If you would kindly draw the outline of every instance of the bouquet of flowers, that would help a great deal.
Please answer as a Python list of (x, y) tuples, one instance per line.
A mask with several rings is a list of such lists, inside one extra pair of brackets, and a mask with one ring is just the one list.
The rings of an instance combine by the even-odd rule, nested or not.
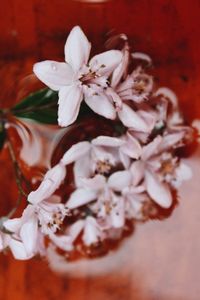
[[(36, 63), (33, 68), (35, 75), (48, 87), (32, 94), (14, 107), (8, 112), (17, 118), (29, 118), (37, 121), (51, 123), (52, 117), (58, 116), (58, 126), (72, 128), (73, 124), (80, 124), (78, 141), (72, 136), (72, 145), (66, 148), (57, 160), (39, 182), (30, 187), (28, 193), (24, 192), (19, 180), (22, 176), (12, 144), (5, 133), (9, 124), (7, 120), (8, 110), (0, 110), (0, 133), (1, 146), (7, 145), (14, 163), (19, 191), (19, 202), (8, 215), (1, 217), (0, 236), (0, 250), (10, 249), (16, 259), (29, 259), (38, 254), (48, 258), (49, 249), (64, 256), (69, 262), (82, 257), (93, 257), (104, 254), (130, 232), (135, 222), (143, 222), (153, 218), (158, 218), (170, 210), (176, 203), (176, 190), (183, 180), (189, 180), (193, 174), (190, 169), (181, 159), (179, 150), (192, 141), (194, 134), (192, 127), (186, 126), (180, 112), (176, 95), (166, 87), (156, 87), (153, 78), (148, 72), (152, 64), (151, 58), (146, 54), (138, 52), (131, 53), (127, 37), (123, 34), (112, 39), (111, 43), (117, 50), (109, 50), (90, 58), (91, 45), (81, 28), (77, 26), (70, 32), (64, 48), (65, 62), (47, 61)], [(24, 197), (27, 203), (20, 217), (14, 217)], [(86, 120), (94, 125), (88, 129), (82, 119)]]

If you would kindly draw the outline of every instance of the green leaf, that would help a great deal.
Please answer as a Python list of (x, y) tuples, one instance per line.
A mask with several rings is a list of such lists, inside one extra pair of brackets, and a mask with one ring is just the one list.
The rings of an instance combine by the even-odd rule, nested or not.
[(42, 89), (34, 93), (32, 93), (27, 97), (13, 107), (12, 110), (14, 113), (18, 111), (31, 110), (31, 108), (40, 107), (44, 105), (47, 106), (45, 105), (56, 103), (58, 98), (57, 93), (47, 88), (43, 89)]
[(16, 113), (15, 116), (21, 118), (26, 118), (34, 120), (41, 123), (48, 124), (57, 124), (57, 109), (53, 110), (54, 109), (46, 109), (42, 110), (26, 112)]
[(57, 124), (57, 113), (58, 107), (57, 109), (58, 94), (55, 92), (47, 88), (45, 88), (29, 95), (28, 97), (24, 99), (19, 103), (12, 108), (12, 111), (15, 116), (21, 118), (26, 118), (34, 120), (41, 123), (50, 124)]
[(2, 121), (0, 121), (0, 150), (3, 148), (5, 140), (6, 140), (6, 131), (4, 125)]

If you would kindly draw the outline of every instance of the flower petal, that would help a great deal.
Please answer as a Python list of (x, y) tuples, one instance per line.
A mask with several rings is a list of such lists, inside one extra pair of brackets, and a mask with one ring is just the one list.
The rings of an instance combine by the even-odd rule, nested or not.
[(129, 127), (137, 131), (148, 132), (149, 132), (149, 129), (144, 120), (133, 110), (127, 105), (125, 104), (122, 105), (122, 111), (121, 109), (118, 113), (119, 118), (123, 124), (127, 127)]
[(74, 172), (74, 179), (76, 187), (82, 187), (83, 184), (82, 181), (83, 178), (89, 178), (91, 175), (91, 167), (90, 163), (91, 163), (89, 155), (85, 155), (84, 158), (85, 159), (79, 159), (76, 161), (75, 162), (73, 170)]
[(85, 244), (85, 245), (89, 246), (93, 244), (97, 243), (101, 235), (101, 232), (95, 219), (94, 218), (89, 216), (86, 220), (85, 222), (85, 226), (83, 236), (83, 240)]
[(82, 179), (82, 181), (84, 188), (86, 188), (96, 191), (100, 190), (104, 188), (106, 184), (106, 180), (104, 176), (102, 175), (96, 174), (98, 175), (96, 175), (92, 178), (88, 178)]
[(37, 190), (31, 192), (28, 196), (28, 201), (31, 203), (37, 204), (45, 199), (48, 199), (51, 195), (52, 197), (52, 193), (51, 189), (52, 183), (50, 179), (45, 179), (47, 180), (43, 180)]
[(100, 94), (89, 95), (85, 94), (85, 101), (88, 106), (96, 113), (108, 119), (114, 120), (116, 117), (116, 112), (114, 107), (107, 97), (104, 93), (100, 93)]
[(81, 88), (76, 85), (72, 85), (67, 87), (63, 87), (59, 92), (59, 97), (58, 106), (59, 104), (58, 111), (58, 122), (60, 126), (65, 127), (73, 123), (77, 118), (80, 109), (80, 105), (83, 97), (82, 90)]
[(15, 259), (22, 260), (26, 260), (32, 258), (34, 255), (34, 253), (30, 254), (27, 253), (24, 245), (21, 241), (16, 240), (13, 238), (11, 238), (9, 242), (9, 247), (12, 253), (15, 258)]
[(83, 229), (84, 227), (84, 220), (79, 220), (77, 221), (71, 225), (68, 231), (69, 236), (72, 238), (72, 241), (75, 241), (78, 236)]
[(37, 244), (38, 230), (38, 222), (36, 217), (34, 215), (33, 217), (29, 219), (29, 221), (23, 224), (20, 231), (20, 236), (24, 245), (26, 252), (28, 255), (32, 255), (35, 253), (36, 253)]
[(132, 176), (130, 171), (119, 171), (114, 173), (109, 177), (108, 182), (108, 184), (110, 188), (116, 191), (121, 192), (124, 188), (128, 187), (131, 183)]
[(130, 165), (131, 161), (130, 157), (125, 154), (124, 152), (120, 151), (119, 152), (119, 158), (125, 169), (128, 169)]
[(149, 64), (147, 65), (152, 65), (152, 60), (150, 56), (145, 53), (139, 52), (133, 52), (131, 55), (133, 59), (142, 60), (147, 62)]
[(163, 96), (168, 99), (169, 99), (173, 106), (173, 109), (177, 109), (178, 107), (178, 99), (175, 93), (170, 89), (166, 87), (160, 87), (154, 94), (155, 97), (162, 96)]
[(114, 71), (112, 75), (111, 84), (111, 85), (114, 89), (119, 83), (123, 76), (124, 76), (128, 73), (127, 72), (129, 61), (130, 54), (129, 51), (129, 47), (127, 44), (122, 51), (123, 57), (122, 55), (122, 59), (120, 63)]
[(159, 150), (167, 150), (172, 147), (175, 148), (178, 146), (178, 145), (183, 139), (185, 135), (185, 132), (184, 131), (180, 131), (180, 132), (169, 134), (163, 137), (162, 143), (161, 144), (159, 148), (161, 149)]
[(73, 249), (72, 239), (71, 236), (65, 235), (61, 235), (51, 234), (49, 237), (52, 242), (59, 248), (65, 251), (72, 251)]
[(136, 138), (136, 139), (144, 144), (146, 144), (148, 142), (149, 134), (148, 132), (144, 133), (145, 132), (139, 132), (132, 130), (131, 129), (131, 128), (128, 130), (130, 134)]
[(4, 248), (3, 234), (0, 232), (0, 250), (1, 252)]
[(149, 131), (150, 133), (153, 129), (155, 125), (156, 121), (156, 119), (152, 113), (147, 111), (139, 110), (138, 111), (138, 115), (139, 113), (140, 117), (142, 117), (145, 122), (145, 123), (149, 129)]
[(100, 136), (92, 140), (92, 144), (98, 146), (116, 147), (119, 147), (123, 145), (124, 143), (125, 145), (125, 141), (119, 138), (107, 136)]
[(114, 197), (113, 195), (114, 200), (115, 200), (114, 204), (115, 204), (112, 210), (111, 211), (111, 218), (112, 226), (115, 228), (122, 228), (124, 226), (125, 220), (124, 203), (124, 199), (121, 197)]
[(70, 209), (73, 209), (79, 207), (88, 203), (96, 199), (97, 195), (96, 196), (96, 192), (92, 191), (92, 190), (80, 188), (80, 189), (75, 190), (71, 195), (69, 199), (66, 204), (66, 207)]
[(142, 154), (141, 157), (143, 161), (146, 161), (153, 156), (154, 156), (159, 153), (160, 149), (160, 146), (162, 142), (162, 138), (161, 136), (157, 136), (154, 140), (145, 146), (144, 146), (142, 150)]
[(172, 202), (172, 195), (168, 185), (165, 183), (161, 182), (156, 174), (151, 173), (151, 172), (146, 170), (145, 173), (145, 178), (146, 188), (148, 193), (153, 200), (159, 205), (164, 208), (168, 208), (171, 206)]
[(107, 161), (110, 165), (115, 166), (119, 161), (118, 149), (116, 147), (108, 148), (101, 146), (97, 146), (93, 145), (91, 155), (91, 159), (93, 163), (90, 165), (94, 173), (96, 169), (96, 166), (98, 170), (98, 166), (96, 164), (99, 160), (99, 162), (103, 162)]
[(175, 175), (176, 179), (174, 185), (176, 188), (180, 186), (181, 185), (183, 181), (188, 180), (190, 180), (192, 178), (193, 174), (191, 168), (186, 164), (181, 161), (179, 165), (176, 169), (175, 171)]
[(145, 169), (144, 163), (141, 161), (136, 161), (132, 163), (130, 170), (132, 174), (132, 183), (135, 187), (136, 186), (141, 182), (144, 177), (144, 173)]
[(30, 193), (28, 197), (28, 201), (33, 204), (36, 204), (44, 200), (44, 199), (48, 199), (49, 197), (53, 195), (53, 194), (58, 188), (60, 186), (66, 175), (66, 170), (65, 166), (61, 164), (58, 164), (55, 166), (47, 172), (43, 180), (37, 190), (34, 191)]
[(87, 154), (91, 148), (91, 144), (89, 142), (85, 141), (72, 145), (70, 149), (66, 151), (62, 159), (61, 158), (61, 162), (65, 165), (71, 164), (73, 162), (79, 159)]
[(128, 156), (134, 159), (138, 159), (140, 157), (142, 150), (141, 146), (137, 139), (136, 139), (129, 133), (127, 133), (126, 138), (127, 136), (126, 143), (126, 144), (121, 147), (120, 150), (121, 151)]
[(111, 50), (102, 53), (95, 56), (90, 60), (89, 64), (92, 70), (93, 71), (98, 73), (96, 74), (104, 75), (108, 77), (120, 63), (122, 59), (122, 55), (121, 51), (117, 50)]
[(9, 231), (13, 233), (18, 232), (19, 229), (21, 228), (22, 222), (21, 218), (13, 218), (15, 219), (10, 219), (5, 221), (3, 224), (4, 227)]
[(106, 91), (106, 95), (110, 98), (111, 102), (115, 105), (116, 111), (121, 110), (122, 106), (122, 100), (118, 94), (112, 89), (114, 88), (107, 87)]
[(45, 84), (50, 88), (57, 91), (61, 88), (72, 83), (73, 75), (73, 71), (70, 66), (69, 64), (59, 62), (46, 60), (46, 61), (41, 62), (34, 64), (33, 69), (33, 71), (38, 78)]
[(65, 50), (65, 61), (69, 63), (72, 67), (74, 71), (78, 71), (82, 66), (87, 64), (89, 58), (91, 47), (91, 45), (88, 40), (84, 33), (79, 26), (75, 26), (71, 31), (68, 37), (66, 42), (64, 52)]

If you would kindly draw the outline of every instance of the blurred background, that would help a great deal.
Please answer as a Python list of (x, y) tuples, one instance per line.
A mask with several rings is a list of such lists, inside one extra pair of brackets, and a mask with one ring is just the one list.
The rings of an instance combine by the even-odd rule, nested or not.
[[(179, 85), (179, 81), (187, 81), (190, 76), (196, 77), (199, 71), (200, 61), (200, 41), (199, 37), (200, 31), (200, 4), (199, 0), (102, 0), (51, 0), (51, 2), (46, 0), (10, 0), (1, 2), (1, 8), (0, 27), (1, 31), (0, 40), (0, 55), (1, 65), (5, 66), (5, 61), (9, 62), (11, 60), (21, 61), (33, 58), (31, 65), (24, 68), (29, 74), (32, 70), (32, 62), (45, 59), (63, 59), (63, 47), (69, 32), (74, 25), (80, 25), (86, 33), (88, 37), (93, 43), (93, 53), (103, 49), (107, 38), (118, 33), (126, 33), (130, 39), (134, 51), (142, 51), (147, 53), (153, 57), (155, 67), (162, 65), (171, 68), (167, 78), (171, 80), (171, 74), (178, 72), (180, 77), (178, 82), (174, 83)], [(199, 108), (197, 103), (193, 100), (194, 111)], [(159, 77), (162, 79), (163, 69)], [(4, 95), (8, 98), (8, 94)], [(179, 70), (176, 69), (177, 65)]]
[(200, 60), (199, 55), (200, 48), (199, 41), (199, 0), (152, 0), (103, 0), (51, 0), (51, 2), (44, 0), (10, 0), (1, 2), (1, 13), (0, 26), (1, 30), (0, 45), (0, 57), (10, 59), (33, 55), (41, 59), (46, 58), (51, 58), (57, 56), (63, 56), (63, 45), (69, 32), (73, 26), (79, 24), (87, 34), (92, 41), (95, 48), (103, 46), (107, 35), (111, 32), (114, 34), (124, 32), (131, 38), (134, 48), (142, 51), (146, 51), (155, 58), (165, 62), (181, 60), (187, 64), (194, 60)]
[[(154, 62), (154, 74), (158, 83), (172, 88), (177, 94), (180, 99), (180, 104), (188, 122), (200, 117), (200, 0), (98, 0), (94, 1), (62, 0), (2, 0), (0, 10), (0, 77), (1, 87), (0, 103), (1, 107), (5, 107), (16, 100), (16, 93), (21, 79), (32, 72), (32, 66), (35, 61), (46, 59), (63, 59), (63, 47), (69, 32), (74, 25), (80, 25), (93, 45), (93, 53), (103, 50), (107, 38), (118, 33), (124, 33), (128, 35), (133, 50), (149, 53)], [(26, 262), (15, 261), (11, 256), (0, 255), (0, 300), (30, 300), (34, 299), (43, 300), (55, 300), (59, 299), (78, 300), (176, 300), (199, 300), (200, 290), (199, 282), (200, 274), (200, 241), (199, 237), (200, 219), (200, 207), (198, 196), (200, 192), (198, 181), (199, 175), (199, 151), (189, 161), (194, 170), (195, 175), (192, 181), (185, 184), (180, 192), (182, 201), (171, 217), (162, 222), (156, 221), (144, 224), (135, 230), (133, 237), (129, 241), (118, 258), (122, 263), (119, 268), (109, 274), (93, 277), (88, 274), (89, 264), (81, 278), (68, 275), (62, 276), (50, 271), (46, 263), (37, 259)], [(7, 209), (15, 195), (16, 189), (13, 183), (12, 168), (9, 164), (6, 151), (0, 154), (0, 169), (1, 193), (0, 200)]]

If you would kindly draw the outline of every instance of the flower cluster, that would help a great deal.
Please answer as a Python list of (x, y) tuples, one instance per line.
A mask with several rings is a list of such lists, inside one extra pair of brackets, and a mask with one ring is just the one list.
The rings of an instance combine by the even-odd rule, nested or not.
[[(79, 114), (81, 105), (86, 105), (95, 113), (113, 122), (119, 129), (111, 135), (101, 135), (89, 140), (81, 141), (71, 146), (64, 154), (58, 163), (47, 172), (38, 188), (28, 195), (28, 205), (20, 218), (8, 219), (3, 222), (4, 231), (0, 234), (0, 250), (9, 247), (16, 259), (28, 259), (37, 254), (45, 255), (47, 247), (53, 247), (65, 253), (69, 253), (75, 250), (88, 248), (110, 239), (120, 239), (128, 222), (143, 221), (150, 217), (151, 207), (169, 209), (174, 201), (173, 192), (183, 180), (188, 180), (191, 176), (191, 170), (181, 160), (177, 154), (177, 149), (186, 145), (192, 139), (192, 129), (184, 125), (184, 121), (180, 113), (176, 96), (169, 88), (155, 88), (153, 77), (146, 72), (151, 60), (147, 55), (140, 53), (131, 53), (126, 36), (122, 35), (124, 46), (121, 50), (110, 50), (95, 56), (89, 60), (91, 45), (81, 29), (77, 25), (71, 31), (65, 45), (65, 62), (46, 61), (35, 64), (33, 70), (37, 77), (51, 89), (58, 92), (58, 125), (66, 127), (75, 122)], [(64, 189), (68, 182), (69, 169), (73, 172), (74, 188), (71, 194), (61, 197), (58, 191), (60, 187)]]

